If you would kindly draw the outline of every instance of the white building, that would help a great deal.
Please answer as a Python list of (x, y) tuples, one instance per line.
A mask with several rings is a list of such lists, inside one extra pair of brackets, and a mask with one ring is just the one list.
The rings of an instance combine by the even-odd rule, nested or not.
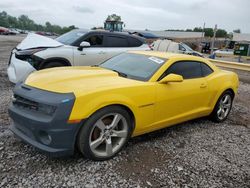
[(233, 33), (233, 41), (240, 42), (250, 42), (250, 33)]

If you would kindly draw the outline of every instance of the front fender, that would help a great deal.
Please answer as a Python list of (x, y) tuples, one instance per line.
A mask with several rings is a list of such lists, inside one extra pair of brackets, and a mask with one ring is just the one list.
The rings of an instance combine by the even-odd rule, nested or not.
[(50, 48), (49, 48), (45, 50), (37, 52), (35, 55), (43, 59), (48, 60), (46, 59), (61, 58), (67, 60), (72, 66), (73, 64), (73, 51), (72, 47), (64, 46), (60, 46), (62, 47)]
[(91, 96), (87, 97), (82, 97), (76, 98), (76, 100), (70, 116), (70, 120), (79, 119), (85, 119), (92, 115), (93, 113), (102, 108), (106, 106), (117, 104), (126, 106), (127, 107), (136, 115), (136, 105), (134, 101), (127, 97), (123, 95), (115, 94), (108, 94), (99, 96), (95, 96), (93, 93)]
[(104, 107), (112, 105), (121, 105), (126, 107), (130, 109), (134, 116), (135, 120), (135, 132), (144, 129), (146, 125), (151, 125), (154, 120), (154, 108), (155, 92), (153, 87), (147, 87), (147, 89), (141, 91), (137, 88), (129, 88), (117, 91), (112, 90), (108, 90), (100, 92), (86, 94), (82, 96), (76, 96), (76, 99), (69, 120), (79, 120), (86, 119), (93, 114), (98, 110)]

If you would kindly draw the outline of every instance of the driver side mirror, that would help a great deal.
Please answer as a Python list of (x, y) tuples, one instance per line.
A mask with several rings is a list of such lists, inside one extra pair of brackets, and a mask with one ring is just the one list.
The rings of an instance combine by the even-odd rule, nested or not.
[(83, 41), (82, 43), (81, 41), (79, 48), (78, 46), (78, 50), (80, 50), (80, 51), (84, 48), (90, 47), (91, 46), (89, 42)]
[(164, 84), (166, 84), (170, 82), (182, 82), (183, 81), (183, 77), (180, 75), (174, 74), (170, 74), (168, 75), (159, 81), (159, 83)]

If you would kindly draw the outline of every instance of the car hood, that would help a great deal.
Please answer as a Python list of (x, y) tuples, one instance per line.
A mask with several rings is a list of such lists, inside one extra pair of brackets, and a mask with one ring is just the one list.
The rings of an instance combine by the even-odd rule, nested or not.
[(42, 47), (58, 47), (63, 45), (63, 44), (53, 39), (40, 35), (32, 33), (29, 33), (26, 38), (20, 43), (18, 45), (16, 48), (19, 50), (23, 50), (28, 49)]
[(88, 93), (95, 92), (99, 90), (107, 90), (111, 89), (124, 87), (129, 86), (140, 85), (144, 83), (141, 81), (134, 80), (121, 77), (116, 72), (98, 67), (89, 67), (85, 66), (83, 67), (70, 67), (54, 68), (38, 71), (33, 73), (26, 79), (25, 84), (26, 85), (40, 89), (60, 93), (71, 93), (73, 92), (76, 96)]

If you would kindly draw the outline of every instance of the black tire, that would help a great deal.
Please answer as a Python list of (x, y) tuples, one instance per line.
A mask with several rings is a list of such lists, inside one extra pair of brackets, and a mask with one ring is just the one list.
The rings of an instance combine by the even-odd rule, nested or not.
[[(224, 91), (226, 92), (223, 92), (216, 103), (216, 104), (213, 111), (210, 116), (211, 120), (218, 123), (222, 122), (226, 120), (230, 112), (232, 107), (233, 99), (234, 96), (232, 92), (228, 90)], [(227, 96), (231, 97), (230, 98), (230, 106), (228, 110), (228, 111), (224, 117), (220, 117), (219, 112), (220, 108), (222, 108), (221, 105), (221, 100)]]
[[(102, 108), (89, 117), (82, 127), (78, 134), (77, 139), (77, 143), (76, 143), (79, 151), (87, 158), (92, 160), (99, 161), (107, 160), (113, 158), (116, 154), (120, 152), (131, 136), (133, 129), (133, 121), (128, 112), (123, 108), (119, 106), (110, 106)], [(116, 127), (120, 126), (120, 125), (124, 126), (127, 131), (126, 136), (125, 134), (122, 138), (116, 137), (118, 138), (112, 137), (112, 134), (108, 136), (110, 136), (110, 140), (112, 140), (111, 138), (119, 139), (123, 140), (120, 144), (119, 141), (111, 143), (111, 145), (115, 148), (111, 148), (113, 153), (109, 156), (104, 156), (101, 152), (97, 154), (93, 151), (96, 150), (97, 152), (97, 149), (92, 150), (90, 144), (99, 139), (105, 137), (105, 140), (101, 142), (100, 146), (95, 147), (99, 147), (104, 150), (103, 153), (107, 153), (107, 143), (108, 145), (105, 135), (104, 137), (105, 131), (105, 129), (103, 132), (99, 130), (99, 136), (96, 137), (94, 141), (91, 141), (92, 138), (95, 130), (100, 128), (96, 127), (97, 123), (101, 120), (103, 122), (103, 118), (111, 117), (110, 113), (111, 114), (114, 114), (114, 119), (112, 120), (111, 121), (111, 125), (114, 120), (115, 119), (115, 114), (119, 114), (122, 118), (123, 119), (118, 122)], [(125, 123), (126, 120), (126, 126), (123, 125), (123, 121)], [(117, 130), (113, 129), (111, 130), (115, 131)], [(108, 126), (110, 125), (106, 125), (104, 126)], [(119, 129), (118, 132), (120, 131)]]
[(60, 67), (65, 66), (64, 63), (60, 62), (50, 62), (46, 63), (45, 65), (43, 65), (41, 69), (45, 69), (49, 68)]

